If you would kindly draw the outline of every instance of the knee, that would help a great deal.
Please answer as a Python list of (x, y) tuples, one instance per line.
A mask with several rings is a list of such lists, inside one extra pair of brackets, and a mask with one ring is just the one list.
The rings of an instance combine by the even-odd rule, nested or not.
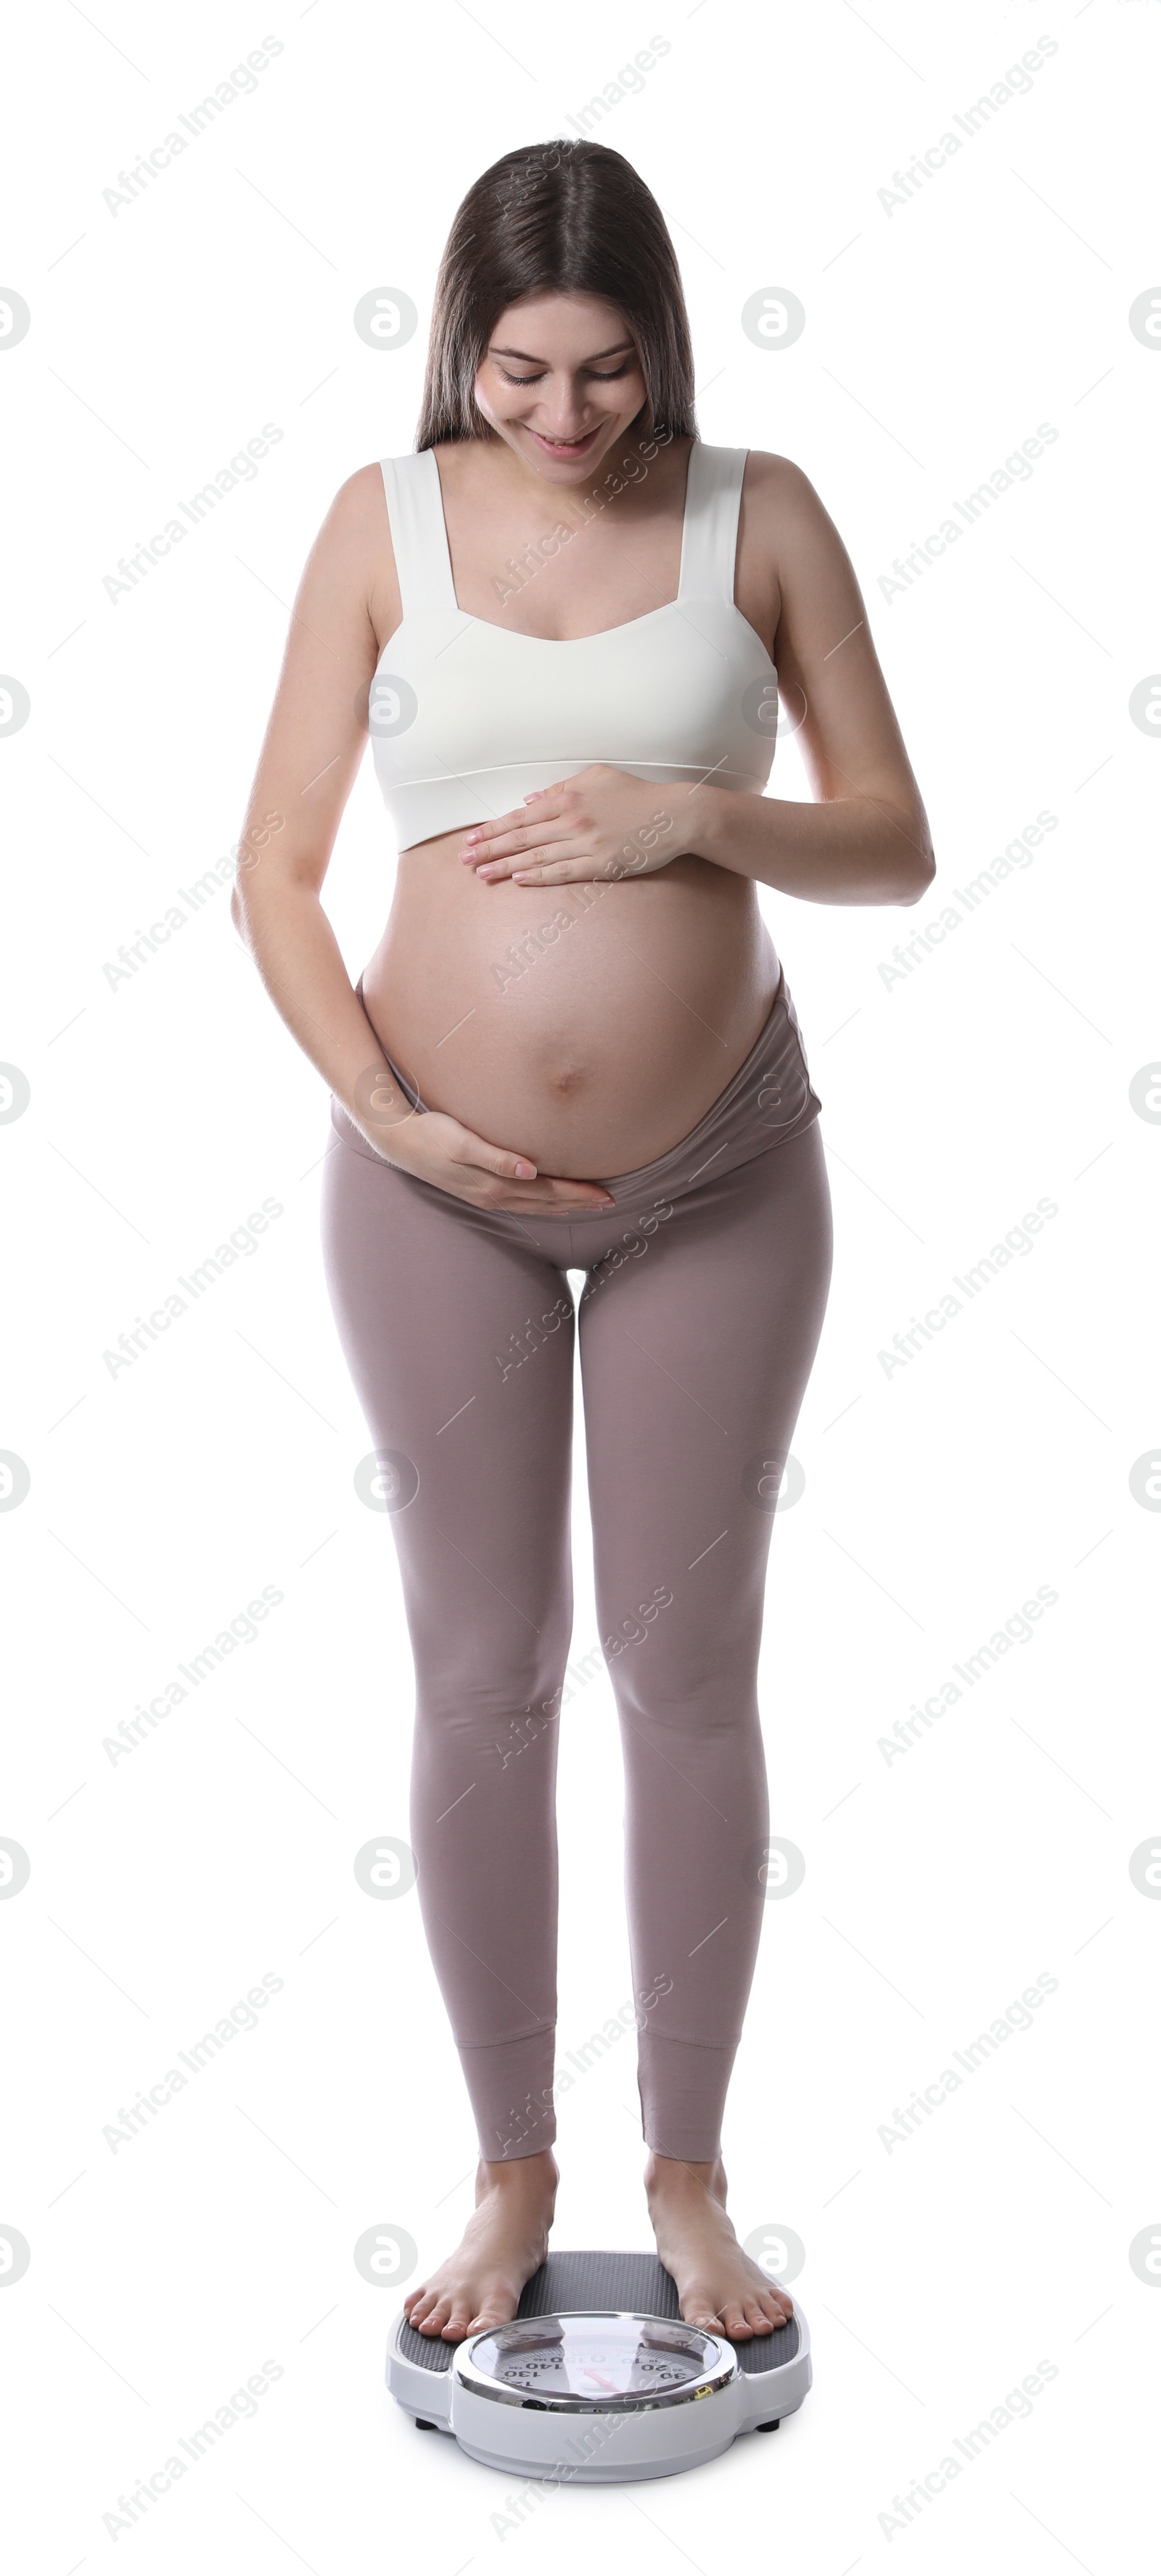
[(490, 1751), (502, 1771), (507, 1771), (534, 1748), (555, 1741), (561, 1707), (562, 1689), (559, 1685), (555, 1690), (519, 1703), (509, 1701), (489, 1730), (487, 1739)]
[(602, 1647), (621, 1721), (660, 1734), (701, 1736), (753, 1723), (757, 1712), (756, 1676), (762, 1617), (762, 1595), (752, 1586), (744, 1597), (735, 1586), (727, 1606), (704, 1599), (695, 1614), (687, 1599), (667, 1585), (603, 1634)]
[(563, 1690), (562, 1657), (549, 1662), (541, 1657), (503, 1659), (465, 1653), (462, 1641), (447, 1640), (447, 1650), (437, 1659), (416, 1657), (416, 1734), (467, 1750), (488, 1747), (504, 1767), (559, 1722)]
[(611, 1676), (619, 1717), (627, 1729), (655, 1738), (703, 1742), (747, 1733), (759, 1724), (754, 1661), (744, 1656), (691, 1654), (682, 1658), (679, 1670), (659, 1659), (650, 1666), (645, 1651), (637, 1658), (628, 1652), (615, 1663)]

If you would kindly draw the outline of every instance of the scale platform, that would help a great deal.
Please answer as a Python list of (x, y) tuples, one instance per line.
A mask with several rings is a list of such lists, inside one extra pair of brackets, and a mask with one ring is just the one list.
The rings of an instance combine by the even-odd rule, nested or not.
[(771, 2431), (803, 2402), (812, 2380), (808, 2326), (798, 2303), (787, 2325), (738, 2345), (682, 2321), (675, 2283), (654, 2255), (637, 2252), (553, 2251), (524, 2288), (515, 2319), (454, 2344), (418, 2333), (401, 2310), (390, 2335), (386, 2374), (389, 2392), (422, 2430), (443, 2431), (480, 2464), (553, 2483), (614, 2483), (673, 2475), (716, 2458), (744, 2431)]

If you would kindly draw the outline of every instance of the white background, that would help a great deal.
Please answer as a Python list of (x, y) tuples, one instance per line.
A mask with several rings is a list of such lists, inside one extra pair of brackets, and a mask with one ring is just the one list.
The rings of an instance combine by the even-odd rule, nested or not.
[[(810, 2576), (845, 2576), (893, 2551), (912, 2569), (1131, 2572), (1151, 2564), (1159, 2297), (1129, 2264), (1129, 2244), (1160, 2225), (1154, 1957), (1161, 1921), (1127, 1865), (1161, 1825), (1143, 1608), (1161, 1529), (1128, 1480), (1159, 1434), (1154, 1356), (1156, 1123), (1130, 1105), (1131, 1078), (1159, 1057), (1150, 795), (1161, 752), (1128, 703), (1161, 654), (1143, 548), (1154, 515), (1160, 350), (1129, 330), (1129, 307), (1161, 274), (1146, 215), (1161, 25), (1151, 0), (1025, 5), (622, 9), (282, 7), (47, 4), (9, 30), (7, 279), (32, 309), (28, 336), (3, 352), (9, 547), (0, 665), (29, 691), (30, 718), (0, 744), (8, 808), (8, 926), (0, 1052), (32, 1085), (28, 1110), (3, 1127), (9, 1289), (1, 1447), (27, 1462), (30, 1492), (2, 1521), (13, 1668), (1, 1830), (30, 1856), (28, 1885), (1, 1907), (11, 2084), (0, 2219), (32, 2252), (0, 2303), (13, 2564), (52, 2576), (122, 2557), (139, 2571), (533, 2567), (631, 2559), (644, 2576), (779, 2555)], [(597, 126), (659, 195), (683, 263), (706, 440), (785, 451), (808, 471), (846, 538), (932, 822), (940, 873), (925, 907), (846, 911), (763, 894), (822, 1101), (838, 1237), (830, 1310), (795, 1440), (806, 1492), (775, 1526), (762, 1675), (775, 1831), (806, 1856), (802, 1889), (771, 1909), (725, 2131), (738, 2231), (794, 2229), (817, 2384), (784, 2429), (681, 2481), (542, 2498), (418, 2435), (383, 2392), (384, 2341), (399, 2295), (359, 2276), (352, 2247), (368, 2228), (405, 2229), (426, 2266), (448, 2249), (469, 2208), (475, 2139), (414, 1899), (373, 1902), (352, 1874), (362, 1845), (405, 1830), (412, 1683), (389, 1522), (360, 1504), (351, 1479), (368, 1445), (324, 1295), (316, 1215), (327, 1098), (267, 1003), (220, 895), (126, 982), (103, 967), (236, 840), (302, 559), (336, 486), (361, 463), (412, 447), (436, 259), (462, 191), (501, 152), (557, 134), (657, 31), (671, 51)], [(615, 1716), (603, 1674), (562, 1719), (562, 2053), (628, 1999)], [(559, 2245), (648, 2245), (631, 2038), (561, 2097)], [(354, 977), (383, 925), (394, 865), (368, 761), (345, 818), (326, 896)], [(270, 420), (284, 435), (258, 472), (114, 606), (102, 579)], [(283, 1207), (258, 1247), (115, 1378), (101, 1355), (268, 1196)], [(265, 1973), (284, 1981), (253, 2029), (115, 2153), (101, 2133)], [(285, 1595), (258, 1635), (117, 1763), (103, 1742), (267, 1584)], [(102, 194), (269, 33), (283, 44), (259, 85), (116, 214)], [(1043, 1585), (1059, 1595), (1036, 1629), (896, 1761), (879, 1741)], [(1045, 421), (1059, 436), (949, 553), (888, 600), (879, 578)], [(929, 1345), (889, 1376), (878, 1355), (1044, 1196), (1059, 1212)], [(111, 2534), (101, 2520), (270, 2357), (283, 2377), (183, 2480)], [(1039, 1975), (1057, 1980), (1033, 2021), (899, 2144), (879, 2131)], [(961, 153), (891, 211), (878, 194), (1042, 36), (1058, 50)], [(1045, 808), (1057, 828), (900, 982), (878, 969)], [(1058, 2376), (955, 2482), (887, 2529), (878, 2519), (1044, 2358)], [(376, 352), (351, 327), (358, 297), (392, 285), (420, 310), (409, 346)], [(806, 307), (794, 347), (756, 348), (739, 326), (747, 297), (782, 285)], [(576, 1651), (596, 1642), (578, 1445)], [(805, 793), (792, 747), (775, 763), (775, 792)]]

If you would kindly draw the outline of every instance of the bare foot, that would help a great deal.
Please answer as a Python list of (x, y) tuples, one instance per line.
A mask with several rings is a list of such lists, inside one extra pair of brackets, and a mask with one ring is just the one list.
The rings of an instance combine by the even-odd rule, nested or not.
[(546, 2257), (559, 2174), (551, 2149), (527, 2157), (478, 2165), (475, 2208), (457, 2250), (403, 2300), (410, 2325), (422, 2333), (460, 2342), (469, 2334), (514, 2318), (523, 2286)]
[(720, 2156), (714, 2163), (689, 2163), (650, 2152), (644, 2180), (660, 2260), (676, 2283), (683, 2318), (735, 2342), (770, 2333), (794, 2314), (790, 2293), (778, 2288), (741, 2249), (725, 2209), (727, 2183)]

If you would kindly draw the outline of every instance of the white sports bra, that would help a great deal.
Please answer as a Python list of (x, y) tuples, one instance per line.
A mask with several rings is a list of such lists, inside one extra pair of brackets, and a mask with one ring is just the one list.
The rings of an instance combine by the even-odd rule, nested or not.
[(696, 442), (690, 448), (677, 599), (624, 623), (582, 638), (547, 640), (462, 612), (455, 596), (438, 464), (432, 450), (381, 461), (403, 619), (386, 645), (372, 681), (368, 709), (374, 760), (398, 849), (512, 811), (528, 795), (599, 761), (659, 784), (714, 781), (760, 794), (770, 776), (777, 720), (777, 678), (772, 658), (733, 600), (738, 520), (746, 451)]

